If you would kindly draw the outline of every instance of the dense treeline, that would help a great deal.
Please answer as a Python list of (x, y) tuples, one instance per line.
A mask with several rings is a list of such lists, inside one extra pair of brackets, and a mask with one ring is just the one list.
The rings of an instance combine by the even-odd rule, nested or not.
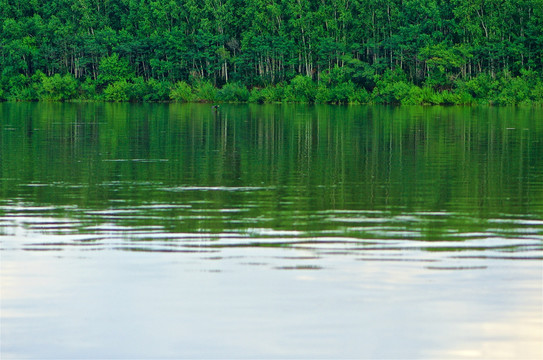
[(543, 103), (543, 0), (166, 0), (0, 0), (0, 100), (45, 100), (98, 99), (112, 101), (222, 101), (351, 103), (456, 104), (479, 103), (517, 104), (522, 103)]

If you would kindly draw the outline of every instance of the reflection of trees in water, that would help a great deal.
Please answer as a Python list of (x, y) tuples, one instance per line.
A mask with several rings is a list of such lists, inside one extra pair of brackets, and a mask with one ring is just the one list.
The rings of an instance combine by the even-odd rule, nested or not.
[(374, 207), (399, 206), (416, 208), (423, 205), (439, 209), (478, 205), (481, 209), (523, 204), (527, 206), (543, 196), (541, 185), (543, 146), (543, 129), (531, 109), (453, 107), (345, 107), (289, 105), (275, 106), (225, 105), (215, 112), (206, 104), (2, 104), (2, 112), (14, 130), (2, 132), (2, 172), (24, 181), (65, 181), (92, 185), (115, 180), (160, 182), (166, 184), (222, 186), (274, 186), (286, 198), (300, 194), (297, 205), (317, 208), (358, 206), (365, 204)]

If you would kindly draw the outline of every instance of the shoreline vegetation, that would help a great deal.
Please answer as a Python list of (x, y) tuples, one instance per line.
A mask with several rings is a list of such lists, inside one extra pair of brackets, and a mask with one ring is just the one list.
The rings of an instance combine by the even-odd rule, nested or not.
[[(337, 81), (317, 82), (303, 75), (297, 75), (291, 81), (263, 87), (256, 86), (250, 89), (245, 84), (237, 82), (226, 83), (220, 89), (207, 80), (199, 81), (191, 85), (186, 80), (173, 83), (152, 79), (146, 80), (141, 77), (115, 80), (98, 90), (94, 81), (88, 79), (82, 83), (70, 74), (47, 76), (39, 72), (28, 78), (19, 75), (18, 79), (23, 85), (4, 92), (6, 96), (0, 100), (15, 101), (86, 102), (167, 102), (244, 103), (281, 103), (348, 104), (354, 105), (375, 104), (416, 105), (498, 105), (543, 106), (543, 82), (534, 72), (526, 72), (521, 76), (513, 78), (500, 78), (493, 80), (483, 74), (469, 81), (459, 83), (452, 89), (438, 90), (428, 85), (418, 86), (405, 80), (402, 72), (387, 71), (383, 76), (376, 76), (376, 86), (369, 91), (348, 80), (344, 82)], [(339, 73), (341, 68), (335, 68)]]
[(55, 101), (281, 103), (441, 105), (469, 105), (474, 104), (543, 106), (543, 2), (539, 0), (491, 0), (485, 1), (439, 0), (257, 0), (54, 0), (44, 3), (0, 0), (0, 101)]

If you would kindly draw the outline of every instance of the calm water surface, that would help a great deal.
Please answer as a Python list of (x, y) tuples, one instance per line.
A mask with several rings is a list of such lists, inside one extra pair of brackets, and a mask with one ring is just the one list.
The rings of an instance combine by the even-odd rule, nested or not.
[(0, 104), (0, 142), (1, 358), (496, 358), (537, 359), (543, 356), (543, 117), (541, 109), (447, 107), (343, 107), (223, 105), (218, 113), (205, 105), (31, 104)]

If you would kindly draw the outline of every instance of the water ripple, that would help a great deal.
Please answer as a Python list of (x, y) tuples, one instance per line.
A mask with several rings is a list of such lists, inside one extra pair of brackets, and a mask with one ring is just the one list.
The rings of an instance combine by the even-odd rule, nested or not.
[[(485, 266), (446, 263), (455, 259), (465, 261), (479, 259), (540, 260), (543, 256), (543, 221), (537, 218), (506, 216), (475, 220), (463, 213), (429, 212), (397, 213), (386, 211), (333, 210), (317, 211), (295, 211), (288, 218), (288, 226), (284, 226), (282, 215), (273, 211), (263, 211), (263, 203), (213, 208), (209, 202), (192, 200), (184, 203), (140, 203), (130, 207), (126, 200), (107, 208), (80, 208), (76, 206), (44, 206), (16, 201), (0, 203), (0, 243), (3, 250), (23, 249), (27, 251), (100, 250), (114, 250), (187, 254), (224, 253), (236, 248), (241, 262), (248, 263), (253, 248), (269, 252), (269, 257), (278, 256), (272, 249), (288, 252), (289, 256), (279, 255), (283, 260), (298, 261), (304, 256), (314, 259), (314, 264), (274, 265), (272, 260), (264, 261), (277, 269), (320, 269), (325, 258), (332, 256), (347, 256), (360, 261), (382, 261), (441, 262), (445, 264), (428, 267), (434, 270), (452, 270), (479, 269)], [(249, 192), (269, 189), (264, 187), (174, 187), (161, 189), (174, 192), (199, 191)], [(303, 253), (293, 257), (293, 252)]]

